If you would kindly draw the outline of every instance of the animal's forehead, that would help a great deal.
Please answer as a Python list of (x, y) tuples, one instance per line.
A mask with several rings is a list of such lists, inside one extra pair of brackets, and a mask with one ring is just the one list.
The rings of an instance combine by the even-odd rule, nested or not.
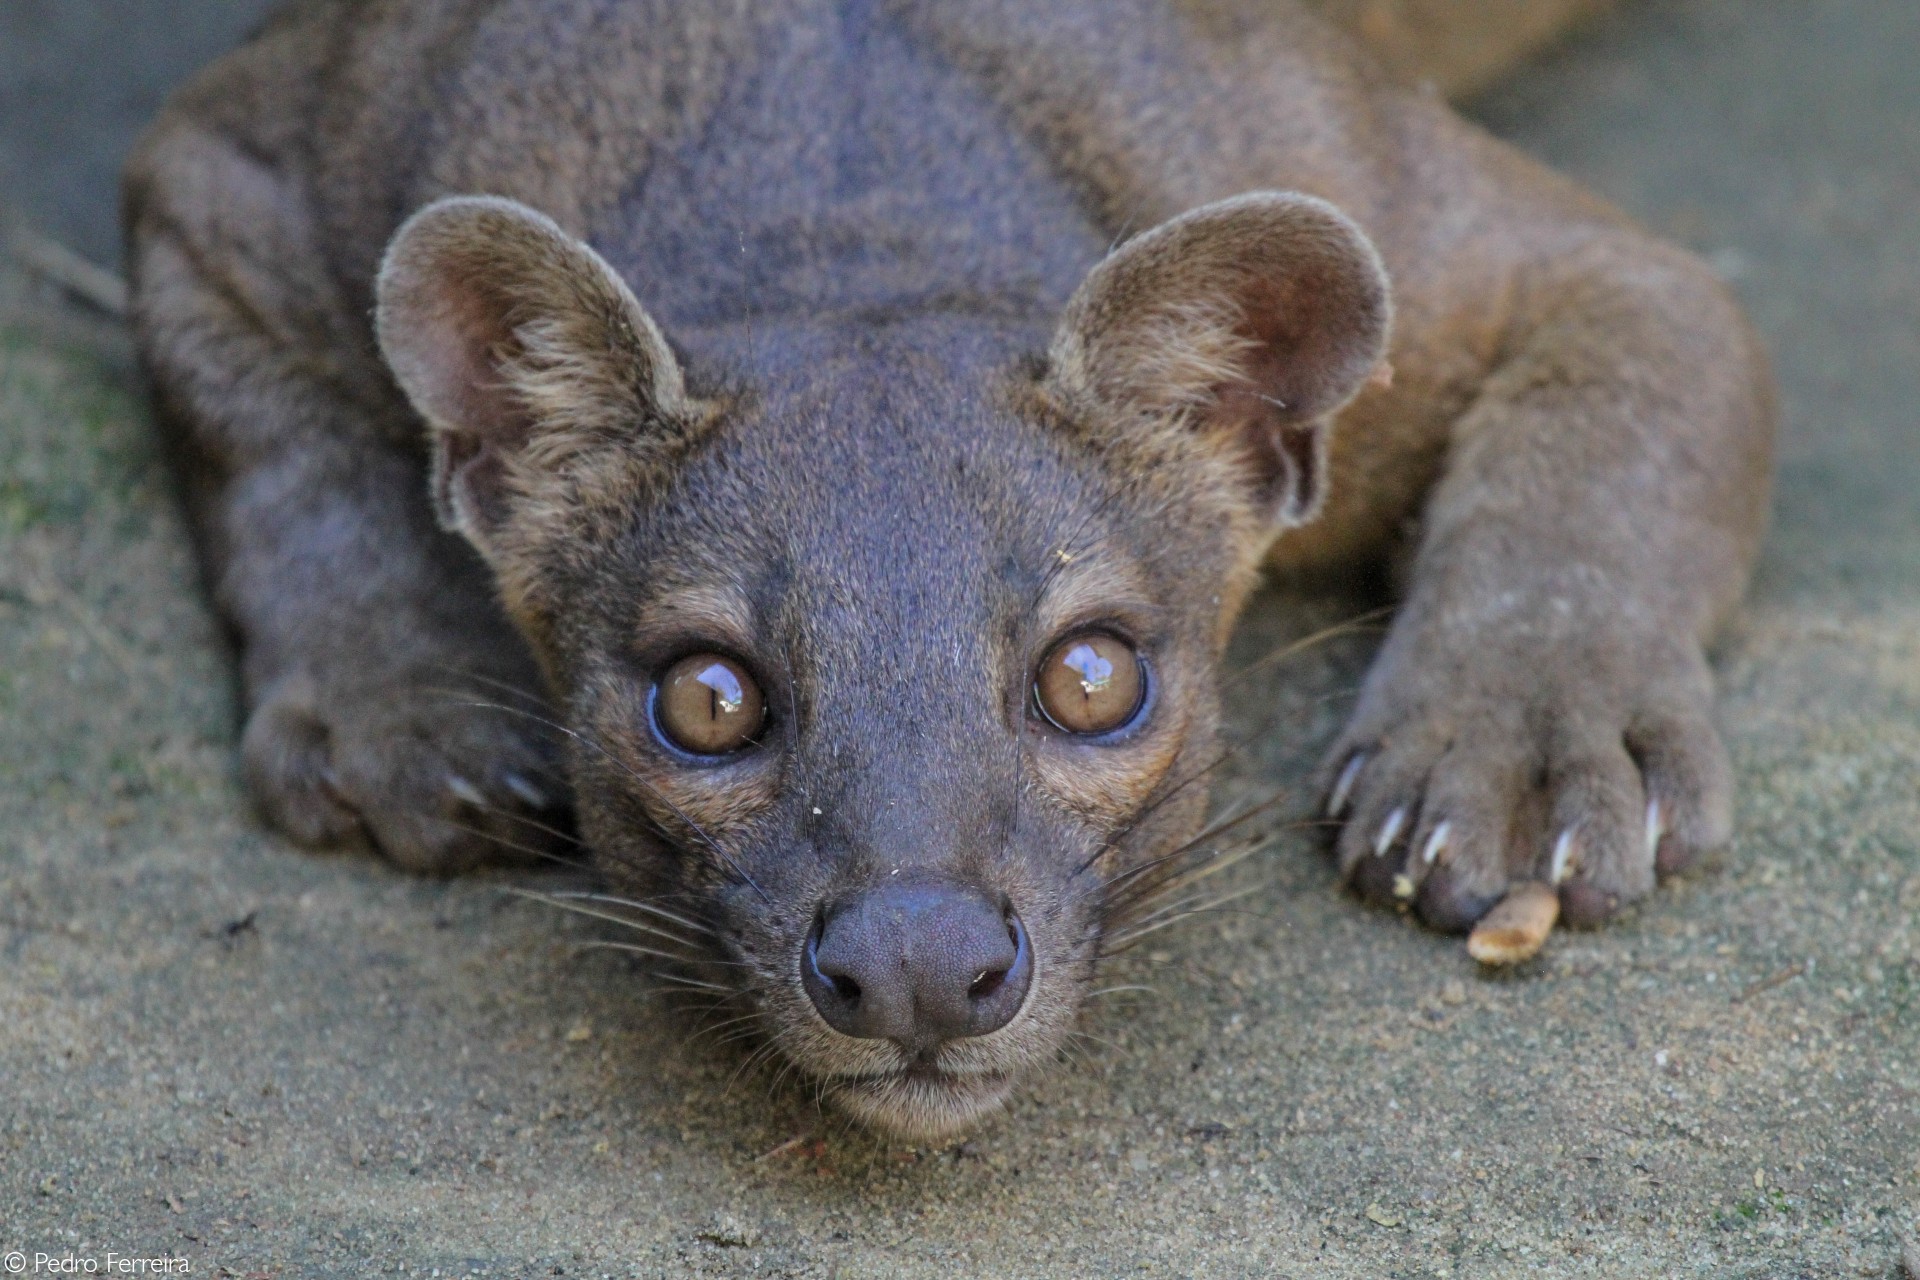
[(816, 468), (800, 472), (815, 481), (761, 510), (757, 517), (768, 522), (760, 542), (773, 554), (753, 588), (761, 608), (778, 612), (789, 630), (802, 631), (814, 646), (849, 653), (877, 645), (896, 653), (933, 646), (952, 653), (978, 650), (1020, 619), (1044, 583), (1052, 552), (1080, 521), (1072, 518), (1076, 505), (1055, 460), (1037, 451), (1022, 456), (976, 452), (952, 437), (922, 436), (906, 448), (880, 431), (841, 434), (807, 460)]
[(753, 558), (825, 585), (842, 578), (852, 595), (915, 584), (925, 590), (956, 575), (978, 577), (984, 559), (1038, 557), (1101, 500), (1098, 464), (1043, 428), (1020, 418), (1007, 393), (1018, 357), (1035, 335), (986, 332), (962, 322), (933, 322), (874, 331), (761, 334), (756, 369), (738, 408), (704, 453), (691, 460), (659, 518), (663, 540), (751, 550)]

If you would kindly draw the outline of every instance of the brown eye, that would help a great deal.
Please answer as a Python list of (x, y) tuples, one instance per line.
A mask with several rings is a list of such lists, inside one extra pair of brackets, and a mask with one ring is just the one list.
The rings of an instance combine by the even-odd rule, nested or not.
[(694, 754), (719, 755), (734, 751), (747, 744), (762, 728), (764, 704), (760, 688), (738, 663), (718, 655), (705, 653), (688, 656), (675, 662), (658, 684), (654, 714), (659, 730), (671, 744)]
[(1042, 661), (1035, 682), (1035, 698), (1040, 710), (1053, 725), (1070, 733), (1090, 735), (1109, 732), (1127, 723), (1141, 707), (1145, 683), (1141, 660), (1131, 646), (1111, 634), (1093, 632), (1071, 637), (1056, 645)]

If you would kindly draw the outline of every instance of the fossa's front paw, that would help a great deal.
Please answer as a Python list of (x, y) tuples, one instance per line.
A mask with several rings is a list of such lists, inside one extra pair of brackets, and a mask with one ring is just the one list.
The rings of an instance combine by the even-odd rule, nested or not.
[(1369, 902), (1411, 905), (1429, 925), (1452, 931), (1469, 929), (1516, 885), (1535, 880), (1557, 888), (1562, 917), (1574, 925), (1595, 925), (1730, 836), (1731, 771), (1711, 716), (1711, 677), (1697, 643), (1596, 632), (1574, 637), (1523, 633), (1499, 641), (1414, 627), (1390, 640), (1369, 676), (1355, 716), (1328, 756), (1322, 778), (1328, 815), (1340, 822), (1336, 845), (1342, 876)]
[(568, 841), (558, 830), (565, 823), (567, 798), (553, 733), (516, 704), (525, 696), (464, 689), (458, 676), (327, 684), (301, 673), (271, 683), (249, 716), (242, 743), (243, 770), (254, 800), (269, 821), (303, 844), (330, 845), (364, 839), (395, 864), (422, 873), (455, 873), (486, 863), (554, 853)]

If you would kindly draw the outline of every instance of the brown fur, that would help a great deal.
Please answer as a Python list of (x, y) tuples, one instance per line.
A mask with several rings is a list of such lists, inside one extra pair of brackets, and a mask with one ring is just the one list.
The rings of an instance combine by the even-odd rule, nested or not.
[[(1469, 925), (1513, 882), (1556, 877), (1567, 917), (1593, 923), (1728, 834), (1730, 787), (1702, 645), (1739, 596), (1764, 521), (1773, 416), (1764, 359), (1732, 300), (1704, 267), (1375, 69), (1342, 34), (1278, 0), (962, 0), (683, 5), (660, 0), (306, 0), (176, 96), (128, 166), (127, 211), (136, 325), (218, 604), (240, 643), (249, 783), (269, 817), (305, 841), (364, 836), (404, 866), (449, 871), (530, 837), (526, 818), (566, 803), (610, 878), (679, 918), (678, 946), (715, 955), (770, 1039), (859, 1116), (919, 1135), (963, 1126), (1059, 1049), (1105, 943), (1180, 878), (1215, 749), (1217, 658), (1259, 567), (1305, 577), (1396, 568), (1401, 608), (1330, 763), (1342, 871), (1369, 898), (1405, 897), (1437, 926)], [(794, 956), (823, 903), (900, 873), (977, 884), (1017, 906), (1036, 954), (1032, 993), (1007, 1027), (949, 1044), (917, 1075), (893, 1045), (834, 1033), (807, 1005)], [(1075, 625), (1118, 634), (1146, 655), (1152, 693), (1139, 721), (1098, 742), (1051, 731), (1030, 706), (1032, 664)], [(751, 751), (693, 762), (650, 730), (652, 679), (678, 656), (720, 648), (755, 674), (770, 714)], [(533, 718), (472, 705), (535, 695), (542, 669), (552, 711)]]
[(1611, 0), (1309, 0), (1314, 9), (1361, 40), (1388, 70), (1412, 84), (1432, 87), (1456, 101), (1488, 86), (1515, 64), (1560, 37), (1567, 28), (1611, 7)]

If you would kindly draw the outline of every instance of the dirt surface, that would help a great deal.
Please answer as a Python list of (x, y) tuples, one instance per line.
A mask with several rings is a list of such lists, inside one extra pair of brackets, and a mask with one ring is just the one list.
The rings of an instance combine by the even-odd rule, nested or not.
[[(1920, 7), (1832, 0), (1663, 0), (1632, 5), (1477, 107), (1483, 119), (1705, 254), (1738, 284), (1777, 352), (1787, 417), (1776, 525), (1754, 591), (1718, 662), (1743, 799), (1734, 848), (1602, 933), (1560, 935), (1516, 973), (1480, 973), (1460, 945), (1337, 894), (1326, 863), (1297, 835), (1242, 868), (1252, 896), (1126, 956), (1098, 1007), (1069, 1062), (968, 1143), (936, 1150), (889, 1146), (855, 1133), (696, 1033), (699, 1020), (614, 955), (577, 948), (595, 932), (503, 892), (512, 877), (422, 882), (360, 857), (302, 854), (257, 826), (236, 787), (230, 667), (198, 586), (116, 325), (91, 319), (9, 265), (0, 271), (0, 1246), (104, 1265), (112, 1253), (185, 1258), (196, 1275), (684, 1276), (1895, 1276), (1920, 1224), (1920, 768), (1920, 127)], [(1337, 726), (1375, 638), (1359, 634), (1317, 646), (1232, 690), (1246, 762), (1223, 798), (1293, 786)], [(1365, 607), (1364, 601), (1270, 595), (1258, 600), (1238, 650), (1247, 660)], [(44, 188), (88, 190), (87, 166), (126, 140), (108, 102)], [(60, 233), (59, 201), (18, 183), (3, 194)], [(58, 78), (78, 137), (89, 95)]]

